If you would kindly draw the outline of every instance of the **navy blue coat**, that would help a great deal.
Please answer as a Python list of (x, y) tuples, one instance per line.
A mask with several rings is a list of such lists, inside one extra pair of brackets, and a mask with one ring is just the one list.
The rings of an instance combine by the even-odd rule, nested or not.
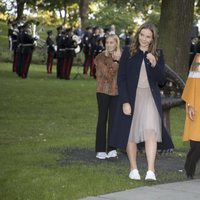
[[(162, 51), (158, 49), (159, 57), (156, 66), (153, 68), (148, 60), (146, 56), (148, 52), (144, 52), (140, 50), (138, 50), (137, 54), (131, 57), (129, 47), (125, 47), (120, 60), (118, 76), (119, 101), (113, 128), (112, 129), (110, 140), (109, 142), (110, 146), (123, 149), (126, 149), (132, 120), (132, 116), (125, 115), (122, 110), (123, 103), (130, 103), (132, 109), (132, 113), (134, 113), (134, 108), (136, 93), (142, 62), (144, 59), (148, 79), (153, 98), (161, 118), (163, 120), (162, 113), (162, 109), (160, 92), (159, 85), (163, 85), (165, 82), (165, 72), (164, 67), (165, 67), (163, 55)], [(162, 143), (158, 143), (158, 149), (163, 150), (170, 150), (174, 148), (172, 141), (162, 121)]]

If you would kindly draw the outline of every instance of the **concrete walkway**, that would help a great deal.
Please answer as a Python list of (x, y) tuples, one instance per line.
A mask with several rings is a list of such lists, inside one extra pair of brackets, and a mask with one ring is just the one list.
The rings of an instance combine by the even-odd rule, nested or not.
[(146, 186), (124, 191), (118, 192), (102, 195), (95, 197), (88, 197), (81, 200), (162, 200), (195, 200), (200, 199), (200, 179), (194, 179), (188, 181), (171, 183), (152, 186)]

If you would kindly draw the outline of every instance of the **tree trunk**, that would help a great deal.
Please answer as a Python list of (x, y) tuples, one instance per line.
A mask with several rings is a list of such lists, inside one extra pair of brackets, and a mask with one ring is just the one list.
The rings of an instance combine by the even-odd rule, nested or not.
[(185, 78), (187, 75), (189, 67), (189, 53), (191, 41), (191, 36), (193, 19), (194, 5), (195, 0), (162, 0), (161, 10), (161, 14), (159, 28), (159, 46), (163, 49), (165, 57), (165, 63), (167, 64), (183, 77)]
[(63, 23), (63, 25), (65, 25), (67, 21), (67, 7), (65, 5), (64, 10)]
[(62, 20), (62, 13), (60, 7), (59, 9), (59, 15)]
[(17, 0), (17, 16), (16, 20), (21, 20), (23, 16), (24, 7), (25, 1), (23, 0)]
[(81, 24), (83, 28), (85, 28), (87, 24), (86, 25), (87, 21), (88, 7), (90, 0), (80, 0), (79, 7), (79, 11), (81, 20)]

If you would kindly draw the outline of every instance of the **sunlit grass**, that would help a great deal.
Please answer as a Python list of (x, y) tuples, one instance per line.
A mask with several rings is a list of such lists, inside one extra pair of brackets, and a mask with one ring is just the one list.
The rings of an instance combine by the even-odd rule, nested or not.
[[(2, 200), (52, 200), (77, 199), (88, 196), (96, 195), (123, 190), (145, 185), (149, 185), (186, 179), (185, 175), (177, 171), (175, 162), (181, 161), (178, 167), (182, 165), (187, 147), (182, 141), (182, 133), (184, 121), (184, 107), (172, 109), (171, 114), (171, 133), (176, 147), (174, 155), (158, 156), (158, 174), (159, 180), (155, 183), (147, 183), (143, 181), (138, 182), (130, 181), (127, 176), (129, 170), (127, 158), (124, 154), (120, 154), (118, 159), (113, 161), (100, 161), (96, 160), (94, 150), (97, 115), (97, 110), (95, 88), (95, 80), (89, 77), (74, 79), (77, 72), (82, 73), (82, 68), (73, 67), (70, 81), (56, 79), (55, 64), (53, 67), (53, 74), (47, 75), (45, 65), (31, 65), (28, 79), (22, 80), (14, 74), (11, 69), (11, 63), (0, 63), (0, 132), (0, 196)], [(142, 175), (144, 175), (146, 167), (144, 154), (138, 157)], [(174, 166), (167, 166), (167, 160)]]

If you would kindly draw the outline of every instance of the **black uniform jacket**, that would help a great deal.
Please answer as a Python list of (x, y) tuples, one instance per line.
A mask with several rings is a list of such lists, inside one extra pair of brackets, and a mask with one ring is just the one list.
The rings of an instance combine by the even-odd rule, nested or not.
[[(164, 67), (165, 67), (163, 55), (162, 51), (158, 50), (159, 54), (159, 58), (155, 67), (151, 67), (151, 65), (146, 56), (148, 52), (144, 52), (140, 50), (131, 58), (129, 47), (125, 47), (122, 54), (120, 61), (118, 75), (119, 102), (118, 105), (117, 112), (109, 143), (110, 143), (110, 146), (123, 149), (126, 149), (132, 120), (132, 116), (125, 115), (122, 110), (123, 103), (130, 103), (132, 109), (132, 113), (134, 113), (134, 108), (136, 93), (142, 62), (144, 59), (148, 79), (151, 91), (157, 108), (162, 120), (162, 111), (160, 91), (159, 86), (165, 83), (165, 72)], [(162, 122), (162, 143), (158, 143), (158, 149), (165, 150), (170, 150), (174, 148), (172, 141), (167, 131)]]

